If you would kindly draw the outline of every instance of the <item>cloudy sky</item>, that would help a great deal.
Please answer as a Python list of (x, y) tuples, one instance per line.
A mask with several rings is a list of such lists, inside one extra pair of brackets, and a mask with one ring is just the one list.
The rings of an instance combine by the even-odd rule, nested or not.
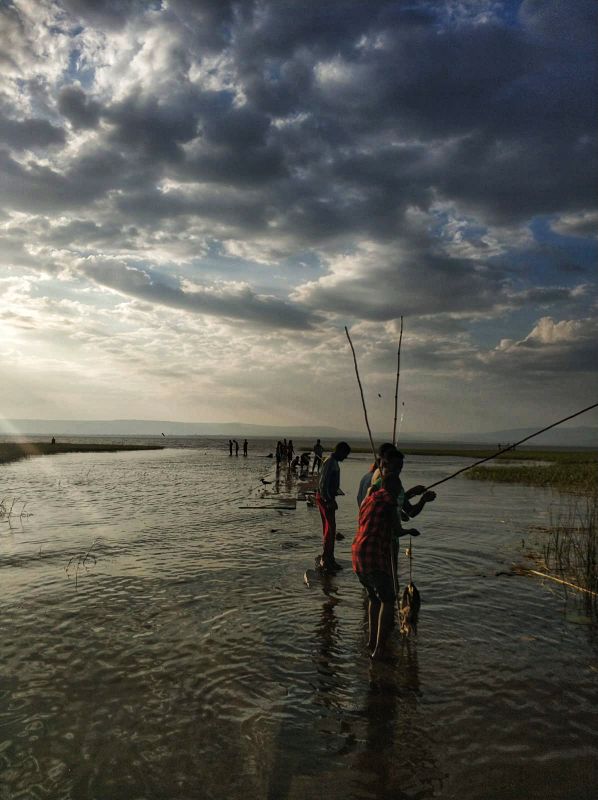
[(546, 424), (598, 399), (596, 9), (595, 0), (302, 0), (4, 0), (0, 5), (0, 348), (2, 371), (0, 414), (6, 418), (85, 419), (131, 418), (364, 427), (345, 326), (352, 331), (374, 429), (389, 429), (392, 422), (399, 319), (404, 316), (401, 392), (404, 432), (463, 432)]

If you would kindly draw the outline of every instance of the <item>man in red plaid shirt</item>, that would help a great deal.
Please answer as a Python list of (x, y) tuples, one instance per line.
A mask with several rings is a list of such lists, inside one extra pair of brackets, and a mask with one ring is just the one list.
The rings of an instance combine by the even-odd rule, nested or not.
[(384, 476), (381, 488), (374, 490), (362, 503), (359, 513), (359, 528), (352, 545), (352, 556), (353, 568), (360, 581), (367, 591), (369, 599), (368, 613), (369, 633), (368, 645), (372, 651), (372, 659), (383, 656), (386, 641), (393, 625), (395, 595), (392, 572), (392, 540), (404, 535), (418, 536), (420, 532), (414, 529), (402, 530), (398, 505), (398, 497), (401, 490), (401, 484), (396, 472)]

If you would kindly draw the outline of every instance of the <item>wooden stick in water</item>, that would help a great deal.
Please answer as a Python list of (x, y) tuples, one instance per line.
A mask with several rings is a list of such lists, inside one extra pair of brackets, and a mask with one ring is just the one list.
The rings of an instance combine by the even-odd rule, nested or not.
[(537, 570), (529, 569), (524, 569), (524, 572), (545, 578), (566, 586), (575, 590), (586, 593), (594, 597), (598, 597), (598, 593), (584, 587), (579, 586), (565, 580), (559, 578), (548, 573), (545, 573)]
[(424, 489), (426, 491), (441, 484), (474, 467), (493, 459), (502, 454), (514, 449), (525, 442), (565, 422), (591, 410), (598, 407), (598, 402), (597, 402), (544, 428), (532, 434), (505, 448), (500, 449), (495, 453), (489, 456), (479, 460), (432, 484)]
[(355, 371), (360, 392), (365, 419), (375, 463), (378, 463), (375, 447), (368, 419), (367, 410), (362, 386), (359, 374), (356, 356), (353, 344), (347, 327), (345, 325), (345, 332), (350, 345), (353, 356)]
[(403, 332), (403, 317), (401, 314), (400, 321), (400, 332), (397, 359), (397, 368), (395, 392), (395, 405), (393, 429), (392, 441), (395, 446), (397, 445), (397, 438), (396, 433), (398, 410), (398, 394), (399, 388), (400, 368), (401, 348)]

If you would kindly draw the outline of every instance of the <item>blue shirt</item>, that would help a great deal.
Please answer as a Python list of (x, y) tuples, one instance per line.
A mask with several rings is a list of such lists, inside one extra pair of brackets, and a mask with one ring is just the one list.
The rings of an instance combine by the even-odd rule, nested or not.
[(359, 485), (357, 496), (357, 501), (359, 507), (364, 500), (371, 483), (373, 475), (373, 471), (368, 471), (361, 479)]

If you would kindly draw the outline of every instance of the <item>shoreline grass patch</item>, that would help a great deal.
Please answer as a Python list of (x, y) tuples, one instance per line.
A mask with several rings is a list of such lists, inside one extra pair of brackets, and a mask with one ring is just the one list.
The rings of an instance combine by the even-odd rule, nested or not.
[(551, 488), (559, 491), (592, 496), (598, 484), (598, 456), (595, 451), (585, 452), (554, 452), (530, 451), (522, 458), (517, 459), (510, 455), (505, 461), (521, 460), (540, 461), (545, 463), (527, 465), (510, 463), (501, 465), (475, 467), (466, 475), (467, 479), (493, 481), (503, 483), (516, 483), (544, 488)]
[(0, 442), (0, 465), (13, 462), (33, 456), (50, 455), (79, 452), (86, 453), (131, 451), (146, 450), (162, 450), (164, 446), (152, 445), (96, 444), (85, 444), (64, 442), (52, 444), (48, 442), (21, 441), (23, 442)]

